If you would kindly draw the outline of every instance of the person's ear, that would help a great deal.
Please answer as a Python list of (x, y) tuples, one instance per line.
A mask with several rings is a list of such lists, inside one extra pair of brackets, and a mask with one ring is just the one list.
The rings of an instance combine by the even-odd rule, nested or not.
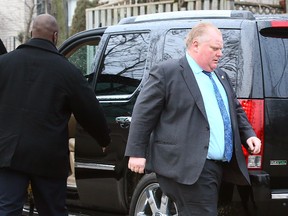
[(56, 47), (58, 40), (58, 32), (57, 31), (53, 33), (53, 42)]
[(194, 52), (198, 52), (199, 42), (196, 40), (193, 41), (191, 46), (193, 47)]

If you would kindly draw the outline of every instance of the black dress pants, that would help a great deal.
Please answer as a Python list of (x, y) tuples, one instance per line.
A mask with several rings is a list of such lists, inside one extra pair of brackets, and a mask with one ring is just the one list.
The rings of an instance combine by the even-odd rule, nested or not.
[(40, 216), (67, 216), (68, 214), (65, 204), (66, 194), (67, 180), (66, 178), (58, 179), (35, 176), (27, 174), (13, 170), (5, 168), (0, 168), (0, 216), (21, 216), (24, 203), (26, 199), (27, 195), (27, 189), (30, 181), (32, 189), (35, 205)]
[(171, 179), (158, 175), (157, 177), (161, 190), (176, 203), (178, 210), (178, 216), (217, 216), (217, 209), (218, 197), (223, 171), (223, 166), (221, 162), (217, 162), (209, 160), (206, 160), (204, 167), (200, 176), (198, 180), (194, 184), (190, 185), (186, 185), (178, 183)]

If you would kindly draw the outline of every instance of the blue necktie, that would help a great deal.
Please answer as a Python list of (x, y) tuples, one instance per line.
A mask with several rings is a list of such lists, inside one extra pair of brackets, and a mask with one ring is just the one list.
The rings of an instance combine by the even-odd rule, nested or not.
[(211, 72), (203, 71), (203, 73), (209, 77), (213, 85), (214, 90), (216, 98), (222, 117), (224, 125), (224, 132), (225, 138), (224, 136), (225, 143), (224, 156), (227, 161), (230, 161), (232, 157), (233, 148), (232, 143), (232, 133), (231, 122), (227, 111), (222, 98), (219, 90), (213, 78), (212, 79), (212, 74)]

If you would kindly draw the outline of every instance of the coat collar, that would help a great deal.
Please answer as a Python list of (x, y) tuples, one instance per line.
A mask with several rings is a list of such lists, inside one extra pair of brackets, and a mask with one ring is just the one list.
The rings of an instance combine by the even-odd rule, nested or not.
[[(186, 84), (186, 85), (194, 99), (197, 105), (207, 120), (207, 118), (205, 108), (201, 93), (194, 75), (185, 56), (179, 60), (180, 67), (182, 68), (181, 73)], [(232, 92), (231, 92), (229, 83), (228, 78), (228, 76), (220, 69), (218, 68), (214, 70), (214, 72), (223, 86), (226, 92), (228, 99), (229, 106), (231, 107), (231, 105), (232, 101), (230, 100)]]
[(21, 49), (27, 47), (32, 47), (48, 51), (56, 54), (61, 55), (54, 44), (50, 41), (44, 39), (38, 38), (33, 38), (28, 41), (28, 42), (17, 47), (17, 49)]
[(179, 60), (180, 67), (182, 68), (181, 73), (183, 77), (185, 83), (190, 92), (194, 99), (197, 105), (202, 113), (205, 117), (207, 119), (205, 108), (201, 93), (197, 83), (196, 79), (186, 58), (186, 55)]

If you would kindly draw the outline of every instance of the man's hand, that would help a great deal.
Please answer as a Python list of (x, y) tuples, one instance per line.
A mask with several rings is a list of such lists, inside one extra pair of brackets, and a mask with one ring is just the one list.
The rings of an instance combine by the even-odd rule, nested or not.
[(128, 163), (128, 168), (132, 171), (138, 173), (144, 173), (145, 168), (146, 160), (145, 158), (131, 157), (130, 156)]
[(258, 154), (261, 150), (261, 143), (260, 139), (259, 139), (256, 137), (251, 137), (247, 139), (246, 143), (248, 144), (249, 148), (248, 150), (250, 154)]

